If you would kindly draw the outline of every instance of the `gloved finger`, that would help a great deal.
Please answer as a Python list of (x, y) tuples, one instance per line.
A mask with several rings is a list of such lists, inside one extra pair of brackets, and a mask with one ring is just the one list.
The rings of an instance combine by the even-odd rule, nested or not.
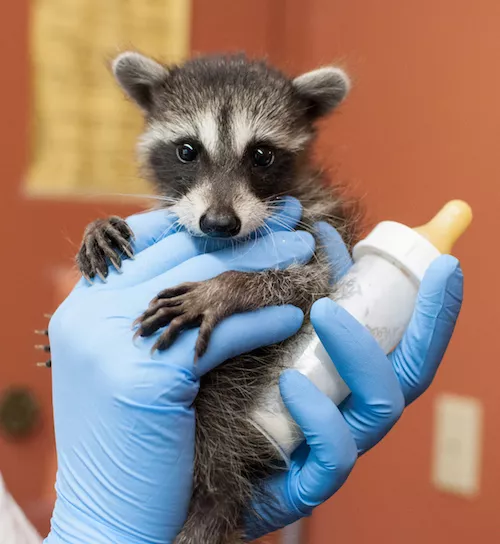
[[(264, 225), (248, 236), (248, 240), (254, 240), (263, 236), (266, 236), (273, 232), (286, 231), (294, 230), (299, 223), (302, 215), (302, 206), (298, 200), (292, 197), (284, 197), (277, 201), (273, 202), (270, 206), (273, 212), (273, 214), (265, 220)], [(230, 247), (233, 247), (236, 243), (240, 243), (244, 240), (237, 241), (230, 239), (199, 237), (195, 240), (201, 249), (199, 253), (210, 253)]]
[(288, 410), (303, 432), (307, 442), (293, 455), (290, 471), (277, 473), (266, 482), (265, 493), (271, 500), (255, 501), (251, 508), (256, 512), (251, 518), (247, 518), (246, 529), (247, 535), (253, 539), (291, 523), (310, 514), (314, 507), (322, 503), (338, 490), (345, 481), (355, 463), (357, 456), (356, 444), (338, 408), (301, 373), (294, 370), (288, 370), (283, 373), (280, 380), (280, 389), (283, 400)]
[[(295, 263), (303, 264), (309, 261), (313, 254), (315, 246), (314, 238), (310, 234), (303, 231), (280, 231), (264, 237), (211, 253), (199, 255), (193, 258), (183, 262), (173, 269), (150, 280), (146, 283), (141, 284), (140, 291), (135, 298), (139, 303), (144, 305), (141, 310), (162, 290), (179, 284), (179, 277), (183, 282), (202, 281), (212, 278), (226, 271), (231, 270), (254, 272), (270, 269), (283, 269)], [(160, 246), (162, 242), (156, 245)]]
[(351, 256), (339, 232), (326, 222), (319, 222), (314, 225), (315, 231), (319, 239), (319, 244), (318, 248), (326, 252), (330, 264), (331, 276), (331, 285), (338, 281), (346, 274), (353, 264)]
[(297, 509), (304, 515), (331, 496), (344, 482), (352, 469), (357, 457), (357, 448), (354, 439), (339, 410), (334, 403), (300, 372), (293, 370), (283, 372), (280, 381), (280, 391), (285, 405), (303, 433), (310, 451), (303, 465), (291, 468), (289, 491)]
[[(137, 253), (166, 237), (170, 234), (182, 229), (176, 227), (177, 217), (173, 212), (165, 208), (157, 210), (135, 214), (125, 219), (135, 235), (134, 248)], [(273, 231), (287, 230), (294, 229), (301, 218), (302, 214), (302, 207), (300, 203), (296, 198), (286, 196), (276, 201), (272, 205), (273, 213), (264, 223)], [(269, 231), (262, 230), (264, 234)]]
[[(199, 328), (186, 330), (168, 350), (168, 356), (170, 360), (174, 360), (197, 376), (200, 377), (228, 359), (250, 352), (258, 348), (275, 344), (285, 340), (296, 333), (302, 325), (304, 316), (302, 311), (296, 307), (287, 305), (288, 306), (271, 306), (252, 312), (232, 315), (217, 325), (212, 334), (206, 353), (195, 362), (195, 344), (198, 336)], [(148, 347), (153, 345), (156, 338), (142, 339)], [(162, 352), (154, 355), (154, 359), (163, 357)]]
[(314, 304), (311, 313), (311, 320), (318, 336), (342, 378), (353, 393), (343, 402), (340, 408), (357, 444), (358, 452), (364, 452), (381, 440), (398, 420), (404, 408), (404, 400), (398, 380), (391, 363), (367, 329), (346, 311), (330, 299), (321, 299)]
[(91, 286), (84, 280), (82, 285), (94, 289), (115, 289), (135, 286), (151, 279), (202, 253), (204, 249), (198, 238), (191, 236), (187, 231), (171, 232), (165, 237), (140, 251), (133, 260), (123, 260), (120, 274), (111, 266), (106, 284), (96, 281)]
[(174, 214), (166, 209), (159, 209), (153, 211), (138, 213), (128, 217), (126, 221), (134, 234), (133, 247), (134, 253), (137, 254), (176, 231), (175, 230), (175, 225), (177, 218)]
[[(177, 216), (172, 212), (167, 209), (161, 209), (143, 213), (139, 213), (128, 217), (126, 221), (134, 233), (134, 240), (133, 247), (136, 254), (151, 246), (170, 235), (183, 229), (177, 222)], [(260, 234), (264, 235), (269, 233), (269, 228), (271, 231), (290, 230), (295, 228), (300, 220), (302, 215), (302, 207), (299, 201), (292, 197), (284, 197), (277, 201), (273, 205), (273, 213), (265, 222), (266, 227), (258, 230)], [(218, 244), (213, 246), (212, 251), (231, 245), (231, 241), (227, 240), (217, 240)]]
[(269, 230), (273, 231), (292, 230), (296, 227), (300, 220), (302, 215), (302, 206), (298, 200), (292, 197), (287, 196), (275, 201), (272, 205), (273, 213), (265, 222), (266, 228), (258, 230), (260, 234), (266, 234)]
[[(181, 263), (195, 256), (228, 248), (238, 247), (241, 243), (233, 240), (211, 239), (204, 237), (193, 237), (175, 225), (176, 216), (164, 210), (159, 210), (133, 216), (127, 220), (136, 235), (135, 243), (136, 252), (139, 251), (134, 260), (123, 260), (121, 274), (110, 267), (106, 288), (127, 287), (146, 281), (167, 271)], [(274, 215), (275, 223), (260, 230), (250, 242), (255, 243), (255, 239), (273, 232), (286, 231), (292, 230), (300, 219), (302, 208), (298, 200), (287, 196), (281, 202)], [(95, 286), (104, 286), (100, 282), (96, 282)], [(81, 285), (87, 285), (85, 281)]]
[(443, 255), (433, 262), (425, 275), (420, 288), (414, 313), (403, 339), (390, 357), (402, 389), (406, 404), (410, 404), (427, 389), (435, 375), (446, 350), (452, 335), (460, 312), (463, 295), (463, 274), (458, 261), (453, 256)]

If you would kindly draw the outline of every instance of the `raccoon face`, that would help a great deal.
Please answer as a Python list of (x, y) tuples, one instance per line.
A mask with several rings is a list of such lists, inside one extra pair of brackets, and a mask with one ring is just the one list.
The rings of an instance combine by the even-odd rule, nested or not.
[(314, 133), (314, 124), (317, 119), (334, 109), (346, 96), (350, 85), (346, 74), (338, 68), (322, 68), (291, 79), (262, 62), (252, 61), (240, 56), (197, 58), (179, 66), (167, 67), (137, 53), (127, 52), (118, 56), (113, 63), (113, 71), (118, 82), (129, 97), (135, 101), (144, 112), (147, 127), (138, 144), (138, 156), (146, 174), (155, 184), (159, 192), (172, 202), (171, 208), (178, 216), (180, 221), (192, 234), (216, 237), (243, 237), (260, 228), (273, 209), (272, 203), (277, 196), (284, 195), (298, 183), (297, 173)]

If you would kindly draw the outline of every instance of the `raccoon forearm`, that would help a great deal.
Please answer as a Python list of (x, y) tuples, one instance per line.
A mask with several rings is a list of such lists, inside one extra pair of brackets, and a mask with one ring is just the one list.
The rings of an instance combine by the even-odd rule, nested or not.
[(317, 299), (328, 295), (328, 267), (321, 264), (317, 263), (304, 266), (294, 265), (284, 270), (271, 270), (259, 273), (228, 272), (224, 284), (229, 279), (228, 291), (234, 299), (233, 308), (235, 312), (254, 310), (267, 306), (291, 304), (298, 307), (308, 314), (312, 305)]

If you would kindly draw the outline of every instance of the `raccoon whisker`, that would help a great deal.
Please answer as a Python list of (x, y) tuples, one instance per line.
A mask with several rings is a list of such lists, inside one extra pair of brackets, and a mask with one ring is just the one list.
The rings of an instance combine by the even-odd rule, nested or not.
[(175, 220), (170, 227), (170, 228), (177, 229), (183, 225), (181, 218), (179, 218)]
[(186, 232), (191, 236), (197, 238), (204, 238), (204, 235), (201, 234), (195, 231), (190, 227), (185, 226)]
[(183, 225), (180, 218), (177, 218), (172, 224), (165, 228), (163, 232), (158, 236), (156, 237), (155, 241), (158, 241), (162, 239), (169, 231), (176, 232), (180, 231), (180, 227), (184, 226)]
[(170, 230), (173, 232), (177, 232), (179, 226), (182, 226), (179, 219), (175, 221), (162, 232), (156, 239), (156, 241), (158, 241), (162, 239)]
[(248, 242), (252, 240), (253, 240), (256, 242), (258, 238), (258, 236), (256, 236), (256, 232), (254, 231), (255, 232), (251, 232), (244, 237), (243, 240), (244, 242)]
[(271, 221), (273, 223), (283, 227), (288, 231), (293, 231), (294, 229), (289, 225), (285, 222), (285, 220), (278, 217), (273, 217)]
[(310, 250), (312, 256), (312, 260), (319, 262), (319, 258), (315, 251), (315, 244), (310, 244), (303, 240), (300, 241)]
[(322, 217), (323, 222), (326, 219), (331, 219), (337, 222), (345, 221), (345, 218), (342, 218), (341, 216), (330, 214), (324, 214)]
[[(321, 215), (321, 220), (332, 219), (333, 221), (342, 223), (345, 222), (345, 217), (337, 215), (325, 213), (324, 214), (322, 210)], [(265, 203), (270, 213), (274, 213), (275, 209), (280, 207), (280, 202), (275, 202), (270, 201)], [(307, 199), (300, 197), (299, 199), (302, 204), (312, 203), (316, 205), (317, 201), (313, 199)], [(353, 224), (356, 220), (355, 218), (352, 220)], [(359, 201), (355, 200), (356, 204)]]
[[(180, 190), (175, 188), (171, 188), (170, 190), (174, 191), (175, 194), (178, 195), (179, 200), (184, 197), (188, 200), (191, 201), (189, 194), (183, 194)], [(181, 181), (188, 181), (187, 179), (181, 178)]]
[[(242, 239), (242, 241), (236, 241), (233, 239), (231, 239), (231, 242), (233, 254), (234, 255), (238, 245), (239, 245), (242, 243), (244, 243)], [(247, 252), (247, 253), (251, 251), (251, 247)]]
[(278, 253), (276, 242), (274, 237), (273, 236), (273, 231), (269, 225), (265, 224), (264, 223), (264, 228), (269, 234), (272, 241), (274, 247), (275, 255), (279, 254)]
[[(281, 204), (279, 197), (285, 196), (289, 196), (290, 191), (288, 190), (283, 190), (285, 191), (275, 193), (270, 197), (264, 200), (267, 202), (279, 205)], [(293, 178), (287, 177), (286, 180), (292, 182), (293, 184)]]
[[(157, 206), (153, 206), (143, 209), (139, 210), (140, 211), (135, 212), (135, 215), (139, 215), (146, 214), (153, 211), (158, 211), (156, 210), (161, 209)], [(163, 209), (167, 209), (164, 207), (160, 208)]]
[(175, 203), (179, 200), (173, 198), (159, 195), (146, 194), (124, 193), (107, 193), (102, 196), (118, 196), (122, 197), (141, 198), (149, 199), (153, 200), (166, 201)]
[[(287, 222), (283, 219), (278, 217), (272, 219), (273, 222), (278, 225), (283, 227), (284, 229), (288, 231), (293, 231), (297, 229), (290, 227), (290, 225), (286, 223)], [(304, 222), (299, 220), (296, 224), (297, 227), (301, 227), (303, 231), (304, 230), (308, 232), (313, 232), (313, 230), (310, 224)]]
[(249, 251), (250, 252), (254, 249), (258, 242), (258, 237), (254, 236), (255, 237), (251, 237), (249, 234), (248, 238), (248, 241), (253, 240), (253, 243)]
[[(188, 233), (193, 236), (200, 237), (200, 234), (196, 232), (190, 227), (190, 223), (188, 214), (187, 213), (179, 214), (177, 211), (176, 216), (177, 214), (177, 219), (174, 224), (177, 231), (182, 230), (178, 227), (182, 227), (185, 228)], [(172, 225), (171, 227), (168, 228), (172, 228)]]
[(256, 237), (253, 238), (253, 244), (248, 249), (242, 256), (235, 255), (236, 250), (238, 245), (240, 245), (246, 243), (252, 239), (250, 236), (248, 236), (236, 242), (234, 239), (231, 239), (233, 255), (234, 255), (234, 259), (233, 260), (239, 257), (244, 257), (251, 252), (254, 248), (258, 241), (258, 238)]
[[(293, 232), (295, 229), (292, 228), (282, 220), (276, 217), (275, 223), (283, 227), (285, 231)], [(299, 221), (297, 226), (301, 226), (303, 231), (304, 230), (307, 232), (313, 233), (313, 230), (309, 224)], [(319, 258), (316, 252), (314, 250), (312, 254), (312, 259), (319, 263)], [(308, 244), (304, 240), (303, 243), (307, 244), (308, 248), (313, 250), (314, 248)], [(270, 231), (270, 227), (269, 228)]]
[[(300, 221), (297, 221), (296, 227), (298, 227), (302, 230), (304, 230), (309, 233), (314, 234), (314, 228), (309, 224), (299, 220)], [(291, 231), (296, 230), (287, 225), (286, 223), (283, 219), (277, 218), (273, 219), (273, 221), (277, 224), (282, 227), (286, 230)]]
[[(278, 225), (282, 226), (287, 231), (291, 232), (295, 230), (288, 225), (281, 219), (277, 218), (275, 221)], [(301, 241), (307, 245), (308, 249), (312, 249), (312, 259), (319, 263), (319, 258), (317, 253), (314, 249), (314, 246), (309, 245), (306, 241)], [(297, 225), (307, 232), (313, 233), (313, 230), (309, 224), (299, 221)]]
[(299, 196), (291, 195), (289, 191), (285, 191), (277, 194), (269, 198), (265, 199), (265, 203), (272, 206), (277, 207), (281, 206), (283, 201), (276, 197), (285, 196), (293, 196), (302, 202), (307, 202), (318, 203), (314, 198), (304, 198), (303, 196)]

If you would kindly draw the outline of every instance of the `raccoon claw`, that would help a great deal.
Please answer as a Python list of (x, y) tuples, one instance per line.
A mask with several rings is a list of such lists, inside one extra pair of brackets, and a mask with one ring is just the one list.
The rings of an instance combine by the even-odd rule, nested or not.
[(232, 313), (233, 302), (229, 298), (226, 304), (221, 292), (213, 283), (219, 281), (218, 277), (204, 282), (185, 283), (163, 291), (152, 300), (148, 308), (133, 324), (138, 327), (135, 336), (149, 337), (163, 327), (168, 327), (161, 334), (152, 349), (153, 352), (157, 350), (161, 351), (169, 348), (181, 332), (189, 328), (200, 327), (195, 347), (195, 361), (206, 352), (213, 329), (223, 318)]
[(97, 268), (96, 273), (99, 277), (103, 283), (107, 283), (107, 278), (106, 280), (107, 274), (107, 272), (104, 274), (99, 270)]
[(109, 272), (109, 262), (117, 272), (121, 273), (122, 257), (127, 257), (133, 259), (133, 253), (131, 242), (134, 238), (133, 233), (125, 221), (118, 217), (98, 220), (90, 224), (85, 231), (83, 243), (76, 258), (77, 264), (84, 278), (92, 285), (94, 278), (99, 277), (104, 284)]
[(153, 346), (151, 352), (167, 350), (172, 345), (182, 331), (188, 328), (192, 328), (200, 325), (200, 329), (195, 346), (195, 355), (194, 360), (195, 362), (204, 355), (207, 349), (211, 334), (217, 322), (214, 316), (206, 315), (202, 317), (195, 317), (188, 315), (184, 315), (174, 318), (168, 327), (160, 336)]
[(156, 351), (162, 351), (168, 349), (183, 330), (187, 328), (192, 328), (198, 324), (198, 319), (186, 314), (173, 319), (168, 327), (160, 336), (152, 348), (152, 354)]

